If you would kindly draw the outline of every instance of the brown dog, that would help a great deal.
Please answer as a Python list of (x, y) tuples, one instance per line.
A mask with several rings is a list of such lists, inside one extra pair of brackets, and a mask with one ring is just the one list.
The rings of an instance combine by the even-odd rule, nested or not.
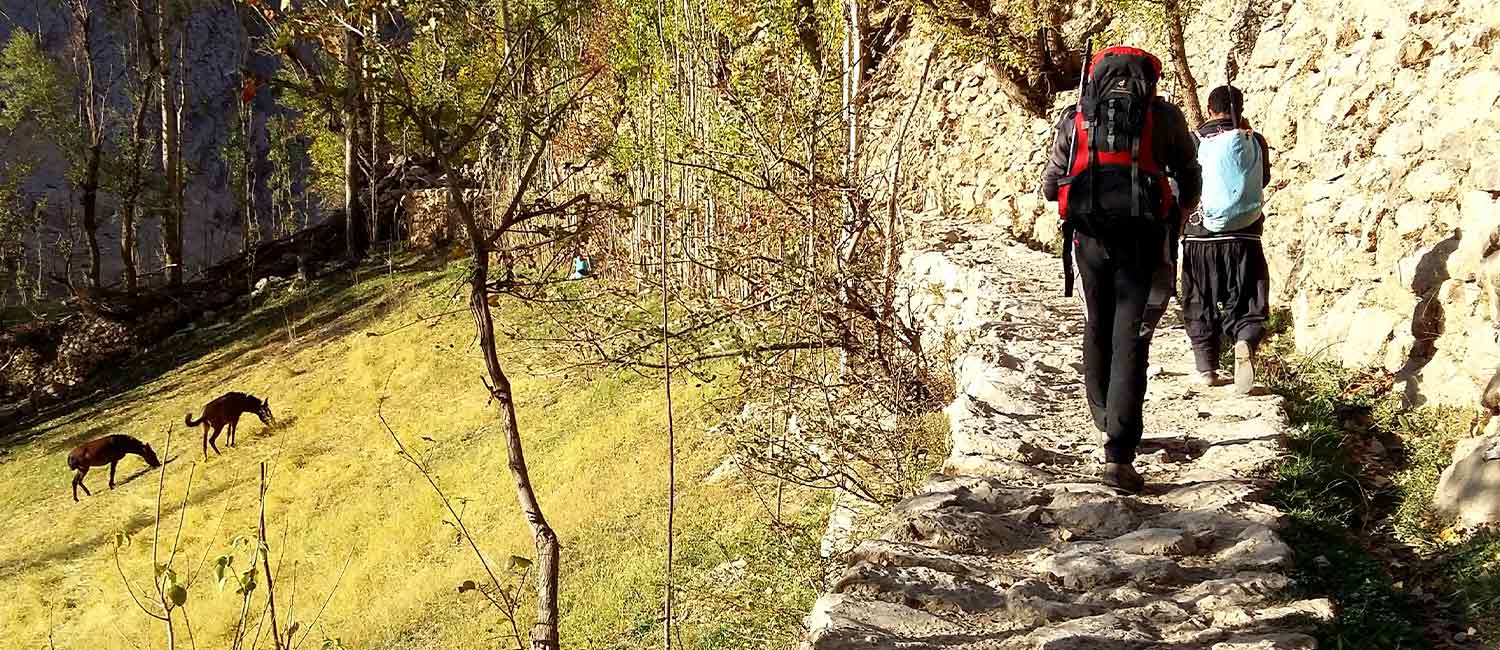
[(67, 461), (68, 467), (76, 472), (72, 485), (74, 502), (78, 502), (77, 491), (82, 486), (87, 496), (93, 495), (82, 481), (91, 467), (110, 465), (109, 489), (114, 489), (117, 463), (126, 455), (133, 454), (140, 456), (150, 467), (155, 468), (161, 465), (156, 454), (150, 445), (128, 435), (115, 434), (107, 436), (79, 445), (69, 455)]
[(184, 421), (189, 428), (202, 425), (203, 429), (203, 457), (207, 461), (207, 450), (211, 446), (217, 455), (220, 451), (215, 443), (223, 428), (228, 427), (227, 446), (235, 446), (237, 426), (240, 417), (245, 413), (253, 413), (267, 426), (273, 424), (275, 419), (266, 400), (257, 399), (252, 395), (236, 392), (229, 392), (205, 405), (202, 417), (194, 420), (189, 412)]

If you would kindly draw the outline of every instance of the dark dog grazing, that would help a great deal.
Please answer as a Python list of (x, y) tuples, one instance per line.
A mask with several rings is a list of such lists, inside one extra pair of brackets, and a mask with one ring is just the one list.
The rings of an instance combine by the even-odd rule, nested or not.
[(78, 501), (77, 492), (79, 487), (83, 487), (86, 495), (93, 496), (83, 482), (90, 468), (108, 464), (110, 469), (109, 488), (114, 489), (117, 463), (126, 455), (133, 454), (140, 456), (150, 467), (155, 468), (162, 465), (150, 445), (128, 435), (117, 434), (107, 436), (79, 445), (68, 456), (68, 467), (76, 472), (72, 485), (74, 502)]
[(240, 417), (245, 413), (254, 413), (267, 427), (274, 423), (275, 419), (266, 400), (260, 400), (252, 395), (236, 392), (229, 392), (205, 405), (202, 417), (194, 421), (190, 413), (186, 415), (185, 423), (189, 428), (202, 425), (203, 429), (203, 454), (206, 461), (209, 447), (213, 448), (217, 455), (221, 452), (215, 443), (222, 429), (228, 426), (227, 446), (235, 446), (237, 426)]

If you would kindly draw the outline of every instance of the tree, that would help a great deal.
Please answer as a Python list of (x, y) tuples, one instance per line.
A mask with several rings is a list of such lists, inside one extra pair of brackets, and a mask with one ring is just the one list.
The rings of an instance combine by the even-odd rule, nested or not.
[[(485, 387), (505, 436), (509, 470), (521, 510), (532, 531), (537, 560), (537, 614), (530, 645), (537, 650), (557, 649), (560, 545), (533, 488), (516, 413), (516, 400), (510, 380), (497, 352), (496, 327), (490, 304), (491, 295), (503, 291), (513, 270), (507, 266), (501, 279), (493, 278), (492, 257), (513, 260), (506, 247), (506, 238), (537, 219), (563, 217), (590, 204), (584, 194), (556, 202), (546, 198), (557, 190), (538, 173), (554, 139), (574, 115), (583, 92), (594, 74), (560, 42), (590, 9), (589, 3), (510, 4), (509, 0), (456, 3), (416, 1), (388, 3), (384, 10), (403, 17), (404, 32), (389, 40), (357, 33), (366, 11), (351, 5), (334, 23), (345, 31), (345, 65), (353, 64), (356, 45), (365, 47), (367, 76), (356, 80), (373, 100), (389, 108), (402, 127), (417, 133), (417, 146), (444, 179), (448, 209), (462, 227), (470, 254), (469, 303), (486, 372)], [(482, 149), (494, 160), (515, 161), (514, 171), (486, 205), (477, 205), (472, 177)], [(304, 33), (328, 32), (327, 16), (303, 14)], [(352, 84), (342, 90), (351, 97), (358, 93)]]
[(69, 0), (68, 9), (75, 24), (74, 61), (81, 82), (77, 94), (83, 133), (81, 170), (77, 172), (76, 184), (80, 194), (81, 210), (81, 222), (88, 254), (87, 282), (89, 287), (97, 289), (101, 286), (101, 258), (98, 237), (98, 198), (101, 181), (101, 164), (106, 144), (105, 103), (105, 84), (100, 81), (95, 60), (96, 54), (95, 32), (96, 26), (95, 13), (90, 0)]
[(1199, 85), (1191, 70), (1187, 55), (1184, 31), (1185, 16), (1181, 0), (1162, 0), (1164, 17), (1166, 21), (1167, 36), (1171, 56), (1188, 113), (1195, 126), (1205, 123), (1199, 92)]
[(126, 160), (122, 186), (117, 189), (121, 200), (119, 213), (120, 249), (123, 268), (122, 279), (127, 293), (134, 294), (138, 291), (140, 278), (137, 238), (137, 217), (146, 187), (146, 158), (150, 148), (148, 118), (154, 105), (155, 47), (147, 22), (147, 8), (143, 0), (131, 0), (123, 12), (134, 33), (134, 38), (126, 41), (124, 59), (131, 70), (129, 92), (132, 104), (129, 137), (125, 154)]
[(161, 113), (161, 160), (166, 189), (166, 206), (161, 225), (167, 261), (168, 282), (172, 286), (181, 286), (184, 273), (183, 228), (185, 217), (181, 160), (181, 115), (180, 111), (181, 87), (173, 57), (180, 37), (174, 4), (176, 0), (155, 0), (155, 24), (151, 26), (156, 44), (156, 59), (152, 62), (157, 74)]
[[(360, 204), (361, 187), (359, 162), (361, 142), (359, 133), (362, 60), (361, 51), (363, 36), (355, 26), (363, 12), (355, 11), (354, 3), (346, 3), (349, 26), (343, 30), (342, 62), (345, 76), (343, 133), (344, 137), (344, 172), (346, 220), (346, 244), (348, 257), (358, 259), (363, 257), (367, 235), (365, 213)], [(375, 209), (372, 202), (368, 209)]]

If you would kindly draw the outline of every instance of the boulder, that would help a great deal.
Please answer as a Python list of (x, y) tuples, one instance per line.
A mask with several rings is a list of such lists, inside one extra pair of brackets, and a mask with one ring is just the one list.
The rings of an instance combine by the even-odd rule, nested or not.
[(1468, 528), (1500, 523), (1500, 434), (1471, 438), (1456, 445), (1452, 464), (1442, 472), (1433, 500), (1435, 509), (1447, 516), (1455, 517), (1457, 525)]

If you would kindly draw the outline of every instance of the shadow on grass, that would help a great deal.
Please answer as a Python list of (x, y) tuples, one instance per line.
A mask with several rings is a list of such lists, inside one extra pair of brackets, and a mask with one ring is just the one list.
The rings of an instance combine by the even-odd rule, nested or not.
[[(79, 391), (78, 395), (0, 429), (0, 448), (10, 448), (92, 418), (97, 420), (78, 434), (49, 441), (48, 453), (56, 453), (95, 437), (141, 427), (134, 415), (125, 413), (99, 420), (99, 411), (149, 397), (142, 389), (171, 373), (198, 364), (214, 367), (245, 367), (274, 360), (281, 351), (278, 342), (304, 348), (324, 345), (356, 332), (389, 313), (401, 303), (401, 298), (385, 293), (390, 276), (379, 265), (360, 273), (342, 272), (331, 273), (296, 293), (281, 292), (270, 301), (254, 306), (241, 302), (218, 313), (215, 323), (177, 332), (111, 371), (101, 372)], [(195, 371), (154, 386), (150, 395), (201, 391), (205, 403), (226, 390), (250, 389), (226, 384), (217, 373)], [(402, 284), (399, 289), (402, 294), (416, 293), (449, 277), (444, 274), (431, 273)], [(430, 265), (414, 261), (411, 268), (425, 268)], [(135, 435), (155, 436), (155, 432), (135, 431)]]
[[(0, 580), (6, 580), (55, 563), (73, 561), (83, 558), (101, 545), (110, 543), (117, 532), (132, 536), (154, 524), (155, 509), (144, 509), (120, 521), (107, 521), (93, 527), (94, 533), (74, 536), (69, 543), (36, 549), (25, 557), (13, 558), (0, 558)], [(208, 488), (200, 490), (195, 489), (188, 499), (187, 506), (192, 507), (213, 499), (236, 486), (231, 482), (223, 482)], [(174, 499), (164, 496), (161, 508), (161, 518), (164, 528), (174, 519), (174, 515), (182, 510), (183, 504), (180, 498)], [(107, 498), (113, 492), (107, 489), (96, 491), (92, 499)]]
[(1302, 597), (1330, 597), (1338, 606), (1339, 616), (1317, 633), (1321, 647), (1338, 648), (1402, 649), (1438, 647), (1428, 633), (1438, 618), (1450, 619), (1461, 614), (1453, 611), (1439, 612), (1417, 601), (1402, 587), (1419, 579), (1420, 567), (1393, 564), (1387, 558), (1396, 553), (1389, 538), (1389, 519), (1399, 503), (1399, 495), (1390, 488), (1374, 489), (1364, 484), (1366, 470), (1354, 461), (1350, 452), (1381, 432), (1347, 428), (1347, 422), (1367, 420), (1382, 392), (1378, 385), (1365, 389), (1350, 380), (1354, 374), (1332, 363), (1297, 356), (1289, 334), (1290, 320), (1284, 312), (1273, 316), (1276, 333), (1259, 354), (1258, 373), (1272, 392), (1285, 397), (1292, 428), (1287, 444), (1292, 455), (1279, 467), (1271, 502), (1288, 515), (1282, 538), (1295, 550), (1295, 566), (1291, 574)]

